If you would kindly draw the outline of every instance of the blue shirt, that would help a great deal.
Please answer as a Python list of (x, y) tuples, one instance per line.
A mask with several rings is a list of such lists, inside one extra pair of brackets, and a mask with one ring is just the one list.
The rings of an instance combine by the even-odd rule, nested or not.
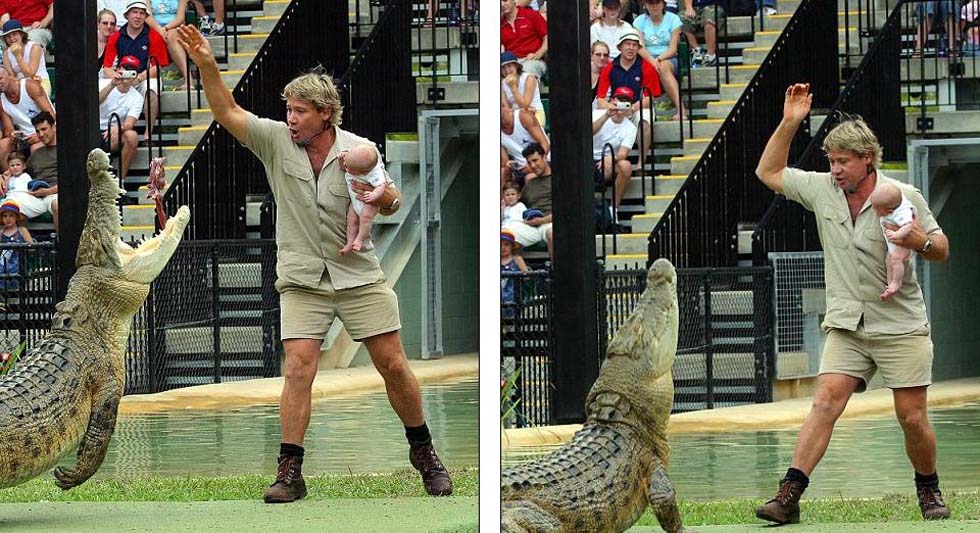
[(655, 24), (647, 14), (642, 14), (634, 20), (633, 26), (642, 32), (645, 37), (645, 46), (651, 55), (655, 57), (661, 54), (668, 49), (671, 37), (674, 30), (682, 26), (682, 22), (679, 16), (673, 13), (665, 12), (660, 24)]

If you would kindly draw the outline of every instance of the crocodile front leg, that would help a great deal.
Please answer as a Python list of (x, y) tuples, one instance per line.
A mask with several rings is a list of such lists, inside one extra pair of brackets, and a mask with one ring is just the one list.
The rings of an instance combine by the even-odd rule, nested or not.
[(120, 385), (113, 381), (108, 384), (97, 394), (86, 432), (78, 448), (76, 464), (72, 467), (67, 469), (59, 467), (54, 470), (53, 474), (59, 487), (65, 490), (70, 489), (83, 483), (93, 475), (104, 460), (116, 422), (117, 410), (121, 397), (122, 389)]
[(536, 504), (528, 501), (502, 502), (501, 533), (526, 533), (562, 530), (562, 524), (557, 518)]
[(650, 475), (648, 500), (662, 529), (670, 533), (683, 532), (683, 526), (679, 510), (676, 502), (675, 491), (664, 467), (662, 462), (655, 456), (653, 460), (654, 468)]

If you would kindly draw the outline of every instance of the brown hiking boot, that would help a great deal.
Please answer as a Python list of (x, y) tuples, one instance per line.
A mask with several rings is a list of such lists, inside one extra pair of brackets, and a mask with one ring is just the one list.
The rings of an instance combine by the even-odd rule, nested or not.
[(945, 505), (940, 489), (924, 486), (917, 486), (917, 493), (919, 506), (924, 520), (932, 520), (947, 519), (951, 517), (950, 509)]
[(781, 481), (777, 495), (756, 510), (756, 516), (761, 519), (781, 524), (792, 523), (799, 523), (800, 519), (800, 515), (799, 500), (804, 489), (801, 483), (784, 478)]
[(264, 503), (287, 503), (305, 497), (307, 493), (306, 485), (301, 473), (301, 465), (300, 458), (284, 455), (279, 457), (278, 470), (275, 482), (264, 491)]
[(420, 472), (425, 489), (429, 495), (438, 496), (449, 496), (452, 492), (452, 482), (448, 472), (438, 457), (431, 443), (410, 448), (409, 458), (413, 467)]

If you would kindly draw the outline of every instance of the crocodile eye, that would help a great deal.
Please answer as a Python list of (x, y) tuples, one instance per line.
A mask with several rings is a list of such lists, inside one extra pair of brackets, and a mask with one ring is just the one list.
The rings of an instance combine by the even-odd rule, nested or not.
[(70, 317), (66, 317), (63, 322), (62, 326), (65, 328), (69, 328), (71, 323), (71, 319)]

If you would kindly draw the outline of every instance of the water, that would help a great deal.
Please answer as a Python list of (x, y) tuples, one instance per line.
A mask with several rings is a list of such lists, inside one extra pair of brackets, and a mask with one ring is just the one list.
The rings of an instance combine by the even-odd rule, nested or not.
[[(280, 439), (278, 406), (257, 406), (221, 411), (202, 410), (131, 415), (121, 415), (99, 476), (192, 475), (220, 476), (244, 474), (271, 474), (275, 472)], [(381, 473), (410, 468), (404, 430), (382, 391), (348, 398), (334, 398), (315, 401), (307, 434), (304, 473)], [(423, 406), (440, 458), (451, 468), (478, 465), (478, 388), (476, 380), (455, 383), (422, 385)], [(73, 464), (72, 454), (62, 460), (62, 464)]]
[[(683, 434), (671, 438), (671, 457), (670, 474), (680, 499), (769, 498), (774, 494), (779, 480), (788, 468), (795, 445), (798, 428), (780, 430), (753, 430), (725, 433)], [(913, 471), (905, 453), (902, 432), (897, 420), (892, 416), (841, 421), (837, 424), (827, 453), (812, 475), (806, 497), (815, 498), (842, 497), (846, 498), (879, 497), (888, 494), (914, 494)], [(977, 491), (980, 484), (980, 402), (961, 407), (931, 410), (929, 414), (938, 438), (938, 470), (943, 491)], [(555, 447), (535, 447), (505, 452), (503, 463), (505, 467), (551, 452)]]

